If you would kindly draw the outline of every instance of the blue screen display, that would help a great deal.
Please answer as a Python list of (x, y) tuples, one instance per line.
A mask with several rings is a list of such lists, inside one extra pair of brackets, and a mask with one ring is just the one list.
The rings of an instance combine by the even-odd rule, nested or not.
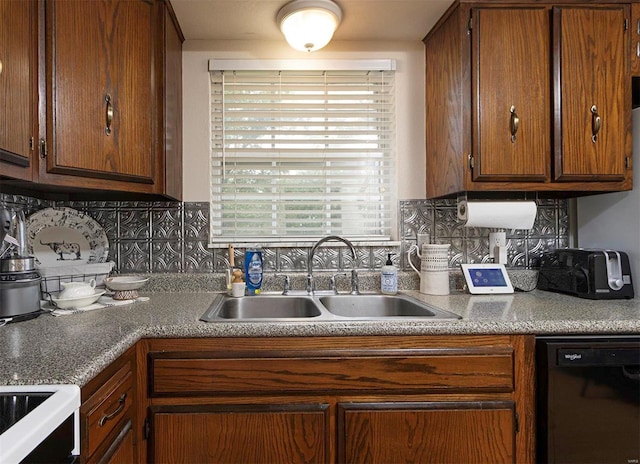
[(469, 268), (469, 275), (470, 275), (474, 286), (479, 287), (506, 287), (507, 284), (501, 270), (496, 268)]

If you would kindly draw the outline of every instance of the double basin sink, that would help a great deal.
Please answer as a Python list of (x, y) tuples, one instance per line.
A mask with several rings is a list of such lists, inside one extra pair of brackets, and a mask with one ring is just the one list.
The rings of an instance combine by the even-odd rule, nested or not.
[(458, 315), (438, 308), (406, 295), (363, 294), (359, 295), (298, 296), (286, 295), (265, 295), (237, 298), (221, 295), (217, 297), (201, 318), (202, 321), (209, 322), (237, 321), (241, 322), (294, 321), (308, 320), (313, 321), (385, 320), (400, 320), (413, 319), (426, 320), (461, 319)]

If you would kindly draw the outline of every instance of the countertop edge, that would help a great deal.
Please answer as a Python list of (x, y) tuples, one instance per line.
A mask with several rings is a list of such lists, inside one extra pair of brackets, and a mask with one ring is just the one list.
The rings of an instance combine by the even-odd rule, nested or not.
[(108, 308), (77, 315), (23, 322), (1, 328), (7, 342), (5, 348), (0, 347), (0, 385), (75, 384), (82, 387), (138, 341), (145, 338), (187, 338), (361, 336), (472, 335), (640, 335), (640, 302), (630, 301), (608, 302), (592, 302), (546, 293), (516, 295), (507, 309), (498, 314), (489, 303), (496, 302), (503, 306), (505, 300), (480, 298), (462, 294), (433, 297), (411, 292), (405, 293), (443, 309), (463, 315), (461, 320), (418, 321), (376, 320), (343, 321), (241, 322), (202, 322), (198, 320), (218, 293), (151, 293), (151, 302)]

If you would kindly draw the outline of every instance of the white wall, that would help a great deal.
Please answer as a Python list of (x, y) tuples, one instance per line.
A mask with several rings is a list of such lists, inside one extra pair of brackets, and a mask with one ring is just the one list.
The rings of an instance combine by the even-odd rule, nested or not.
[(633, 111), (633, 164), (634, 168), (633, 179), (634, 189), (631, 191), (597, 195), (579, 198), (577, 202), (578, 236), (578, 243), (581, 248), (595, 248), (612, 249), (626, 252), (629, 257), (636, 298), (640, 298), (640, 172), (640, 108)]
[(397, 114), (396, 149), (398, 160), (396, 173), (398, 199), (416, 199), (426, 197), (425, 175), (424, 70), (424, 50), (422, 42), (333, 42), (324, 49), (313, 53), (298, 52), (290, 48), (284, 40), (276, 42), (248, 41), (214, 41), (188, 40), (183, 43), (183, 146), (184, 165), (183, 192), (184, 201), (209, 202), (209, 166), (208, 161), (210, 145), (209, 134), (209, 95), (208, 60), (212, 58), (223, 59), (395, 59), (397, 64), (396, 79), (396, 110)]

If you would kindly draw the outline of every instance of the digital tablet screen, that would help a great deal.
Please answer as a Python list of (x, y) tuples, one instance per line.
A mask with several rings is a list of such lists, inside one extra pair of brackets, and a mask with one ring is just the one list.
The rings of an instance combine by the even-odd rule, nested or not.
[(507, 283), (505, 280), (503, 272), (499, 269), (493, 268), (476, 268), (470, 267), (469, 272), (475, 287), (493, 287), (497, 286), (502, 287), (506, 287)]

